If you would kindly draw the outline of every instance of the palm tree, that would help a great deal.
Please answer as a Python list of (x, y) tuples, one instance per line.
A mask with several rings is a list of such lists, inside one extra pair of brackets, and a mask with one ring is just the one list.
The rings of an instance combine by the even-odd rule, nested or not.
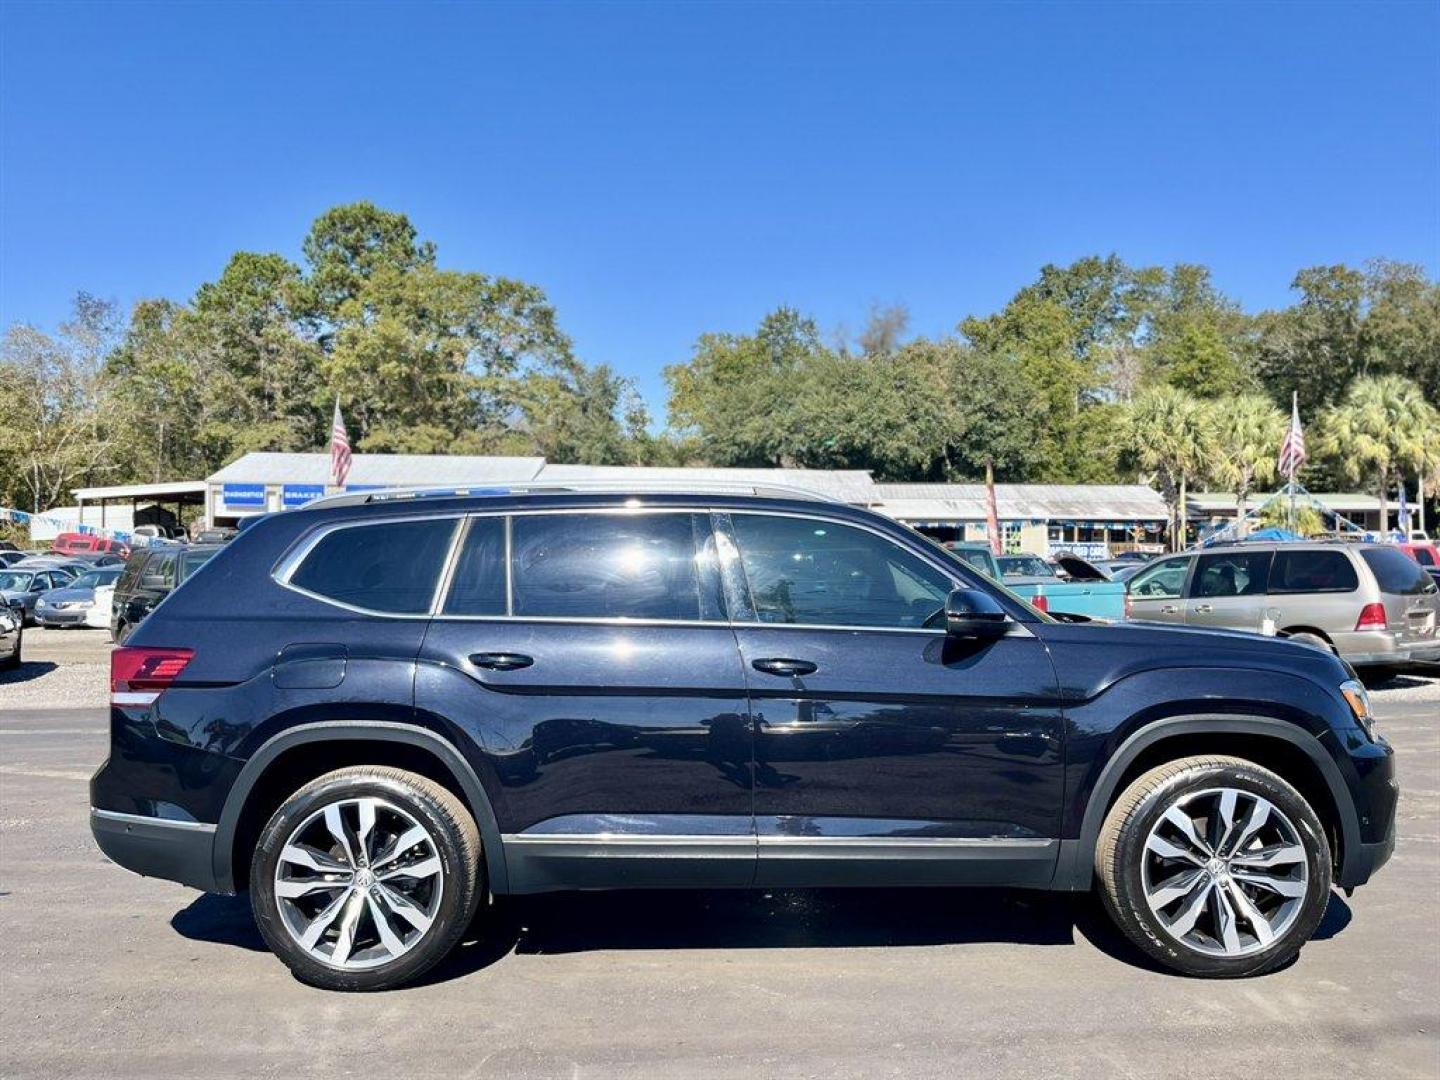
[(1409, 467), (1424, 477), (1437, 469), (1435, 431), (1440, 425), (1440, 411), (1428, 403), (1417, 384), (1398, 375), (1360, 378), (1351, 383), (1342, 402), (1321, 414), (1319, 451), (1335, 459), (1342, 474), (1359, 484), (1372, 478), (1380, 507), (1380, 529), (1387, 528), (1386, 500), (1393, 481), (1403, 478)]
[(1202, 473), (1212, 447), (1213, 434), (1209, 412), (1201, 402), (1184, 391), (1168, 386), (1157, 386), (1137, 394), (1132, 404), (1129, 421), (1128, 441), (1141, 467), (1155, 475), (1170, 513), (1170, 538), (1173, 551), (1183, 546), (1187, 482)]
[(1215, 479), (1237, 495), (1236, 536), (1244, 536), (1248, 497), (1257, 483), (1269, 483), (1277, 472), (1277, 453), (1285, 432), (1287, 416), (1266, 397), (1253, 393), (1218, 399), (1210, 405), (1211, 427), (1213, 431), (1215, 455), (1211, 471)]

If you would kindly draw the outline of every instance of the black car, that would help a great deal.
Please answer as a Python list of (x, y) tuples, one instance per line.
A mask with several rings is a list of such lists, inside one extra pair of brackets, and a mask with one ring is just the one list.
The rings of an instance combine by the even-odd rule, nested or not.
[(217, 546), (181, 546), (177, 545), (137, 549), (129, 558), (115, 588), (110, 619), (111, 641), (124, 643), (134, 629), (167, 596), (219, 550)]
[(994, 885), (1077, 892), (1097, 887), (1119, 927), (1154, 959), (1190, 975), (1237, 976), (1269, 971), (1293, 958), (1319, 923), (1333, 885), (1359, 887), (1392, 854), (1397, 794), (1391, 747), (1375, 731), (1365, 690), (1345, 662), (1308, 646), (1246, 634), (1052, 619), (906, 527), (864, 509), (767, 490), (656, 492), (527, 490), (480, 495), (349, 494), (255, 520), (113, 651), (110, 757), (91, 782), (92, 828), (102, 850), (122, 867), (221, 893), (248, 889), (263, 938), (303, 981), (330, 988), (371, 989), (412, 981), (450, 951), (487, 896), (592, 888)]

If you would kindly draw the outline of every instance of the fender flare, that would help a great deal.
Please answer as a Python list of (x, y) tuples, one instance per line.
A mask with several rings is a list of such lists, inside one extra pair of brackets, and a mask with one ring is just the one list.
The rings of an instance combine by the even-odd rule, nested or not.
[(1191, 734), (1245, 734), (1277, 739), (1300, 749), (1319, 770), (1338, 813), (1346, 868), (1359, 856), (1363, 848), (1358, 818), (1349, 790), (1339, 768), (1315, 735), (1292, 724), (1264, 716), (1208, 715), (1200, 714), (1172, 717), (1151, 722), (1129, 736), (1106, 762), (1087, 801), (1079, 838), (1062, 841), (1053, 884), (1053, 889), (1088, 892), (1093, 876), (1094, 855), (1107, 810), (1118, 793), (1118, 785), (1126, 770), (1146, 749), (1168, 738)]
[(315, 743), (357, 740), (403, 743), (426, 751), (436, 756), (456, 781), (473, 813), (480, 834), (490, 890), (498, 895), (508, 891), (508, 877), (499, 827), (491, 802), (473, 768), (450, 741), (428, 729), (396, 722), (336, 720), (301, 724), (278, 733), (261, 745), (244, 764), (226, 799), (216, 830), (213, 853), (215, 879), (222, 892), (234, 893), (233, 850), (237, 829), (249, 795), (271, 764), (282, 754), (298, 746)]

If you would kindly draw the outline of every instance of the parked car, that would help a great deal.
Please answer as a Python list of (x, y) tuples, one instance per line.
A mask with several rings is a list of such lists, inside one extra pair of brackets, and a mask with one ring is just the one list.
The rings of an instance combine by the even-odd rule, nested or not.
[(17, 546), (13, 542), (2, 540), (0, 540), (0, 553), (9, 552), (14, 552), (18, 550)]
[(1440, 608), (1435, 585), (1415, 562), (1390, 544), (1248, 543), (1216, 547), (1159, 560), (1126, 582), (1131, 618), (1282, 635), (1335, 653), (1356, 667), (1392, 667), (1440, 658), (1440, 640), (1436, 629)]
[(1433, 580), (1440, 584), (1440, 552), (1434, 543), (1427, 540), (1413, 540), (1399, 545), (1399, 549), (1408, 555), (1424, 568)]
[(1155, 553), (1133, 550), (1121, 552), (1112, 557), (1114, 561), (1123, 562), (1132, 562), (1142, 566), (1157, 557)]
[(130, 548), (124, 542), (96, 535), (77, 532), (61, 532), (51, 544), (53, 551), (66, 554), (77, 554), (95, 552), (117, 554), (123, 558), (129, 556)]
[(34, 606), (35, 622), (47, 627), (81, 626), (109, 628), (111, 613), (111, 605), (115, 584), (121, 573), (121, 567), (111, 567), (90, 570), (64, 585), (38, 597)]
[(1038, 555), (1002, 555), (995, 558), (1004, 584), (1042, 609), (1054, 613), (1062, 613), (1121, 621), (1125, 616), (1125, 589), (1122, 584), (1105, 580), (1103, 575), (1082, 560), (1072, 556), (1066, 557), (1088, 569), (1090, 580), (1073, 580), (1063, 577), (1056, 566)]
[(178, 541), (184, 541), (187, 534), (183, 528), (176, 526), (170, 526), (159, 524), (145, 524), (136, 526), (131, 533), (139, 544), (149, 544), (157, 542)]
[(29, 555), (11, 565), (13, 569), (31, 570), (44, 569), (60, 571), (73, 578), (91, 568), (90, 564), (83, 560), (62, 555), (47, 554), (49, 555)]
[(7, 670), (14, 669), (20, 666), (23, 643), (23, 618), (19, 611), (15, 610), (5, 603), (0, 603), (0, 669)]
[(115, 585), (109, 616), (111, 640), (122, 644), (155, 607), (219, 550), (216, 546), (183, 545), (138, 548), (127, 562)]
[(12, 568), (0, 572), (0, 597), (7, 606), (19, 612), (22, 619), (27, 624), (34, 621), (33, 613), (37, 600), (46, 593), (69, 584), (74, 575), (63, 571), (42, 567), (28, 569)]
[(232, 527), (217, 527), (200, 530), (195, 537), (195, 544), (225, 544), (238, 534), (238, 530)]
[(92, 830), (103, 852), (122, 867), (220, 893), (248, 889), (262, 937), (304, 982), (339, 989), (376, 989), (412, 981), (447, 954), (480, 911), (482, 896), (592, 888), (991, 885), (1085, 892), (1095, 883), (1128, 938), (1157, 961), (1192, 975), (1243, 976), (1287, 964), (1320, 922), (1333, 886), (1359, 887), (1392, 853), (1397, 793), (1391, 747), (1375, 732), (1365, 689), (1334, 655), (1283, 640), (1176, 627), (1055, 621), (899, 523), (852, 505), (717, 486), (685, 493), (619, 489), (413, 498), (355, 493), (257, 520), (174, 592), (111, 655), (111, 753), (91, 782)]
[(1110, 559), (1100, 561), (1096, 565), (1105, 572), (1112, 581), (1125, 581), (1145, 567), (1146, 563), (1129, 560)]
[(28, 557), (26, 553), (12, 549), (0, 551), (0, 569), (8, 568)]

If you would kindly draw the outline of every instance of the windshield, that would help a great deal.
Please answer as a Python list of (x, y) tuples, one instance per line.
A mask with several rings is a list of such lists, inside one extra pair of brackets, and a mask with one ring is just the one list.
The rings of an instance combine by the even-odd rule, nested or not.
[(28, 591), (34, 574), (14, 572), (0, 573), (0, 590)]
[(973, 548), (953, 548), (948, 550), (951, 555), (985, 574), (992, 578), (995, 572), (992, 560), (993, 556), (987, 551)]
[(88, 588), (92, 589), (114, 583), (118, 577), (119, 570), (98, 570), (85, 573), (73, 582), (71, 587), (79, 589)]
[(997, 560), (1002, 574), (1006, 577), (1055, 577), (1056, 575), (1052, 567), (1040, 557), (1030, 555), (1020, 556), (1000, 556)]

